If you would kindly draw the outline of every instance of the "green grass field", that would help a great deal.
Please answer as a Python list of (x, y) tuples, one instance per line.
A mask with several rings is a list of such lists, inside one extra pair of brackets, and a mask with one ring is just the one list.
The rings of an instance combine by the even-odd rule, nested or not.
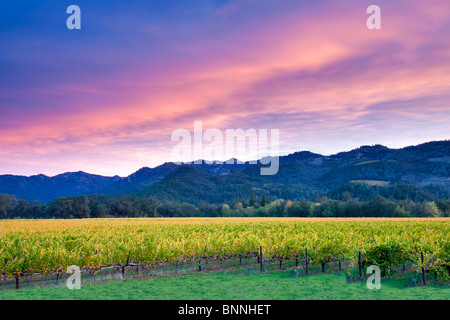
[(95, 300), (99, 299), (130, 300), (235, 300), (239, 299), (252, 300), (376, 300), (450, 300), (450, 286), (432, 284), (425, 286), (411, 287), (412, 274), (403, 275), (399, 278), (381, 279), (381, 290), (369, 290), (364, 282), (346, 282), (346, 273), (332, 273), (293, 277), (293, 270), (276, 272), (247, 274), (246, 269), (240, 270), (158, 277), (143, 279), (103, 282), (84, 285), (78, 290), (70, 290), (65, 287), (56, 288), (52, 287), (14, 290), (0, 293), (0, 300), (19, 299), (51, 300), (55, 299), (62, 300)]

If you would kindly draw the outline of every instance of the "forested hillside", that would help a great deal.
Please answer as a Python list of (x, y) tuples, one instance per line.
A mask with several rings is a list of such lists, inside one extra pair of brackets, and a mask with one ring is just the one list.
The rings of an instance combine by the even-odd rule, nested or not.
[(190, 164), (182, 165), (167, 163), (154, 168), (143, 168), (127, 177), (105, 177), (81, 172), (67, 173), (52, 177), (41, 175), (28, 177), (8, 175), (0, 176), (0, 193), (13, 195), (18, 199), (48, 203), (59, 197), (91, 195), (133, 195), (171, 201), (180, 203), (184, 202), (199, 205), (202, 201), (217, 205), (228, 204), (249, 198), (252, 193), (259, 198), (283, 199), (297, 201), (305, 200), (312, 201), (324, 195), (339, 201), (347, 192), (351, 197), (367, 201), (378, 195), (396, 200), (429, 201), (448, 198), (450, 191), (450, 141), (437, 141), (399, 149), (390, 149), (381, 145), (367, 146), (329, 156), (303, 151), (280, 157), (280, 164), (278, 174), (271, 176), (260, 176), (261, 164)]

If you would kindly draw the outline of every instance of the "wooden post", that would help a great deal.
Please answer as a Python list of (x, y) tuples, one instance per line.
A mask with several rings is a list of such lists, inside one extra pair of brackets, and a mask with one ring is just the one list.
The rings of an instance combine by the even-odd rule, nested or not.
[(305, 249), (305, 270), (307, 276), (308, 274), (308, 252), (306, 247)]
[(359, 273), (359, 277), (361, 280), (362, 276), (362, 272), (361, 257), (361, 252), (359, 252), (358, 257)]
[(126, 279), (125, 278), (125, 267), (129, 265), (129, 260), (131, 252), (132, 251), (130, 251), (127, 257), (127, 261), (126, 261), (125, 265), (122, 266), (122, 280)]
[(260, 259), (260, 264), (261, 272), (265, 271), (262, 269), (264, 268), (263, 265), (263, 257), (262, 250), (262, 246), (260, 246), (260, 256), (258, 257), (260, 257), (259, 261)]
[(423, 285), (427, 284), (426, 283), (425, 273), (424, 262), (424, 257), (423, 252), (421, 252), (421, 256), (422, 268), (422, 275)]

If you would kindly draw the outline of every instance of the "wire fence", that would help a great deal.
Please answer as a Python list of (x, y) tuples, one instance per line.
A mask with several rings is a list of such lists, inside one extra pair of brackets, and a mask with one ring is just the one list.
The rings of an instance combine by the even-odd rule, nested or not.
[[(89, 284), (110, 281), (126, 280), (179, 275), (210, 272), (215, 272), (223, 270), (235, 270), (242, 273), (276, 272), (282, 270), (293, 270), (293, 277), (332, 272), (347, 271), (347, 282), (359, 281), (367, 279), (365, 268), (357, 265), (352, 267), (350, 261), (333, 260), (321, 265), (311, 265), (304, 259), (261, 259), (259, 255), (236, 258), (216, 259), (199, 259), (195, 261), (187, 261), (181, 262), (177, 265), (170, 265), (166, 263), (161, 263), (152, 266), (132, 264), (121, 266), (107, 267), (96, 270), (80, 270), (81, 279), (81, 285), (84, 286)], [(54, 273), (46, 275), (37, 274), (29, 275), (25, 274), (19, 279), (7, 279), (2, 277), (0, 281), (0, 291), (6, 291), (18, 289), (52, 287), (65, 287), (71, 274), (65, 273)], [(389, 268), (390, 273), (395, 274), (416, 271), (417, 275), (412, 280), (412, 285), (421, 285), (422, 278), (414, 266), (405, 264), (401, 266)]]

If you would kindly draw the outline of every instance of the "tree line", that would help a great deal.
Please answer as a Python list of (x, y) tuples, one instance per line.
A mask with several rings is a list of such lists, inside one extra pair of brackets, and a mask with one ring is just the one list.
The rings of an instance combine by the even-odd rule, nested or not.
[(58, 198), (46, 205), (38, 201), (30, 203), (24, 200), (18, 200), (13, 195), (0, 194), (0, 219), (38, 219), (42, 218), (55, 219), (105, 218), (146, 217), (450, 217), (450, 200), (445, 199), (430, 201), (421, 201), (388, 199), (380, 195), (366, 201), (354, 198), (347, 192), (338, 200), (322, 196), (313, 201), (295, 201), (279, 199), (267, 199), (264, 195), (258, 200), (253, 192), (248, 200), (236, 201), (230, 204), (217, 205), (201, 201), (198, 206), (188, 203), (182, 203), (164, 200), (158, 200), (152, 197), (140, 197), (128, 195), (108, 196), (97, 194), (89, 196), (71, 196)]

